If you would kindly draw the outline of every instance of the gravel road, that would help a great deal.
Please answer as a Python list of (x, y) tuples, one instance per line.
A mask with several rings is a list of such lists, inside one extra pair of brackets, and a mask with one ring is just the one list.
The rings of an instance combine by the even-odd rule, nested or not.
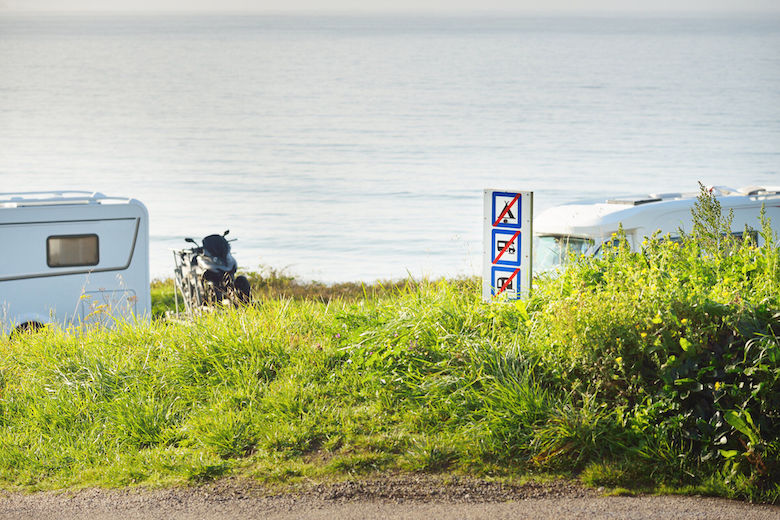
[(606, 497), (568, 481), (514, 485), (464, 478), (409, 475), (329, 484), (310, 484), (282, 493), (246, 480), (228, 479), (203, 486), (157, 490), (132, 489), (114, 490), (93, 489), (74, 491), (27, 494), (0, 492), (0, 520), (161, 519), (169, 520), (266, 519), (290, 520), (297, 519), (490, 519), (629, 519), (780, 520), (780, 506), (754, 505), (741, 502), (699, 497)]

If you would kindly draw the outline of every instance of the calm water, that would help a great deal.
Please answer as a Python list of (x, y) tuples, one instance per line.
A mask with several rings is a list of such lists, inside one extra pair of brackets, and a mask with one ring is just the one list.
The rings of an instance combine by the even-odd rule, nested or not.
[(780, 184), (780, 19), (536, 18), (208, 17), (0, 18), (0, 190), (87, 189), (134, 197), (146, 203), (151, 215), (152, 275), (165, 277), (173, 270), (170, 249), (183, 245), (183, 236), (200, 236), (230, 228), (237, 260), (248, 269), (264, 263), (303, 277), (329, 281), (479, 273), (481, 258), (482, 188), (491, 187), (535, 190), (537, 210), (570, 200), (601, 198), (610, 195), (696, 188), (698, 180), (715, 185)]

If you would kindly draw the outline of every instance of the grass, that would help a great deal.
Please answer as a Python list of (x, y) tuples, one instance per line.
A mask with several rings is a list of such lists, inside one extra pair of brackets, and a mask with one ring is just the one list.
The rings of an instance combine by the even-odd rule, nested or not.
[[(78, 486), (165, 485), (205, 481), (226, 475), (244, 475), (270, 483), (367, 474), (386, 471), (450, 472), (499, 478), (544, 473), (576, 476), (588, 485), (609, 487), (622, 493), (652, 490), (702, 493), (776, 503), (780, 495), (780, 257), (768, 224), (763, 231), (767, 246), (723, 240), (708, 243), (693, 235), (678, 243), (659, 238), (649, 241), (641, 253), (632, 253), (623, 245), (609, 249), (601, 259), (580, 259), (559, 276), (539, 279), (530, 301), (483, 305), (477, 279), (407, 282), (366, 287), (353, 283), (346, 292), (318, 285), (311, 298), (304, 297), (306, 284), (267, 274), (252, 306), (209, 313), (187, 324), (157, 320), (121, 325), (114, 330), (64, 331), (53, 329), (0, 340), (0, 485), (7, 488), (38, 489)], [(159, 282), (154, 289), (158, 312), (166, 307), (167, 284)]]
[[(281, 270), (262, 265), (260, 271), (245, 271), (240, 273), (247, 277), (250, 282), (254, 299), (259, 300), (287, 299), (296, 300), (311, 300), (326, 303), (335, 300), (354, 302), (358, 300), (375, 298), (381, 295), (389, 295), (413, 286), (417, 283), (411, 279), (396, 281), (381, 281), (370, 284), (351, 282), (328, 284), (316, 281), (302, 281), (286, 274)], [(163, 318), (167, 312), (176, 309), (173, 279), (155, 279), (151, 284), (152, 312), (153, 318)], [(180, 296), (178, 305), (180, 310), (184, 309)]]

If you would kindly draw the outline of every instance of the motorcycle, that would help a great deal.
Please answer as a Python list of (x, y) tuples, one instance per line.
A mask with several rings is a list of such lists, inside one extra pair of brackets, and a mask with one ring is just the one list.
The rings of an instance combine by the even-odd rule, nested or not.
[(226, 230), (222, 235), (215, 234), (204, 237), (200, 246), (193, 238), (185, 238), (186, 242), (194, 244), (192, 248), (174, 251), (176, 295), (176, 310), (178, 314), (178, 294), (181, 294), (186, 311), (191, 315), (204, 307), (227, 303), (237, 305), (249, 303), (251, 286), (247, 278), (241, 275), (235, 276), (238, 264), (231, 253), (230, 241), (225, 238), (230, 231)]

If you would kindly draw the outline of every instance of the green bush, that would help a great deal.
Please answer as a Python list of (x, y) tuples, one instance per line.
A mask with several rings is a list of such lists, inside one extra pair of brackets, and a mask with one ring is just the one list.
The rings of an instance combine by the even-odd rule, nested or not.
[(777, 449), (780, 432), (780, 306), (779, 255), (768, 221), (760, 234), (765, 245), (758, 247), (749, 237), (739, 243), (729, 234), (730, 218), (721, 216), (717, 200), (703, 192), (694, 215), (694, 231), (679, 242), (657, 237), (646, 242), (642, 252), (630, 252), (625, 241), (607, 250), (602, 259), (581, 259), (559, 277), (542, 285), (535, 299), (542, 332), (530, 334), (529, 342), (545, 362), (549, 378), (559, 384), (574, 384), (618, 412), (624, 426), (643, 435), (626, 447), (663, 472), (680, 476), (699, 473), (701, 467), (720, 471), (725, 478), (744, 487), (746, 495), (764, 491), (776, 497), (779, 479)]

